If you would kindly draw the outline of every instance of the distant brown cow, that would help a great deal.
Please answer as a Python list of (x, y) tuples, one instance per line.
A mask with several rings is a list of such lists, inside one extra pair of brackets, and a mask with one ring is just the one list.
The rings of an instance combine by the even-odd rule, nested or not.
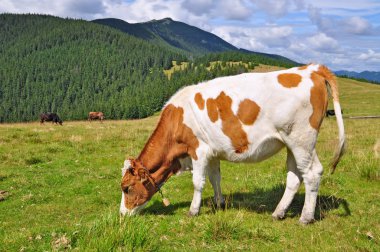
[(102, 122), (104, 119), (105, 118), (103, 112), (89, 112), (88, 116), (88, 120), (90, 121), (99, 119)]

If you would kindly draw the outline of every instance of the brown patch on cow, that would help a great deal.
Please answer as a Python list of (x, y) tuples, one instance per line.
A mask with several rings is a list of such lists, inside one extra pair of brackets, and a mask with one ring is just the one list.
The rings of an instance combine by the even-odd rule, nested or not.
[(203, 110), (205, 105), (205, 101), (200, 93), (196, 93), (196, 96), (195, 94), (194, 100), (200, 110)]
[[(211, 121), (213, 122), (217, 121), (214, 119), (220, 117), (222, 121), (222, 130), (225, 135), (229, 137), (231, 141), (236, 153), (241, 153), (245, 152), (248, 148), (248, 144), (249, 144), (246, 132), (243, 130), (242, 125), (237, 116), (233, 114), (232, 107), (232, 99), (223, 92), (222, 91), (216, 99), (208, 99), (207, 102), (208, 111), (213, 111), (212, 116), (209, 115)], [(211, 108), (209, 110), (209, 103)]]
[(307, 69), (309, 65), (306, 65), (298, 67), (298, 70), (303, 70)]
[(176, 153), (175, 149), (180, 147), (178, 145), (186, 145), (187, 152), (193, 159), (197, 160), (196, 150), (199, 146), (199, 142), (191, 129), (183, 123), (183, 117), (184, 111), (182, 107), (176, 107), (171, 104), (166, 106), (161, 115), (160, 120), (155, 130), (147, 142), (138, 159), (147, 167), (153, 167), (158, 165), (158, 163), (162, 163), (162, 158), (167, 157), (169, 153)]
[(328, 95), (325, 82), (325, 78), (316, 72), (311, 73), (311, 78), (314, 84), (310, 91), (310, 102), (312, 106), (313, 112), (309, 119), (310, 124), (314, 129), (319, 130), (320, 127), (327, 109), (328, 101)]
[[(175, 139), (178, 144), (183, 144), (187, 146), (187, 153), (193, 158), (191, 159), (197, 160), (196, 150), (199, 146), (199, 142), (197, 138), (194, 134), (191, 128), (190, 128), (183, 123), (183, 116), (184, 112), (183, 108), (179, 107), (180, 108), (176, 108), (172, 109), (178, 114), (178, 127), (175, 135)], [(171, 105), (169, 105), (173, 107), (175, 106)]]
[(248, 99), (246, 99), (241, 102), (240, 102), (237, 115), (241, 122), (246, 125), (251, 125), (255, 122), (260, 111), (260, 107), (253, 101)]
[(212, 122), (216, 122), (218, 119), (219, 118), (218, 109), (216, 102), (214, 99), (209, 98), (206, 103), (207, 107), (207, 112), (209, 117)]
[(302, 76), (299, 75), (294, 73), (284, 73), (278, 75), (278, 82), (283, 86), (287, 88), (290, 88), (297, 87), (302, 80)]

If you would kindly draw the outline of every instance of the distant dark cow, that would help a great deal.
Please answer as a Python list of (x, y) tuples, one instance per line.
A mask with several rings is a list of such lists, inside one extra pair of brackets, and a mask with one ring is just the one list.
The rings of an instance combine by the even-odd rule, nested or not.
[[(333, 116), (335, 116), (335, 110), (327, 110), (326, 113), (326, 117)], [(343, 112), (341, 109), (341, 114), (343, 114)]]
[(103, 112), (89, 112), (88, 116), (88, 120), (90, 121), (99, 119), (102, 122), (104, 119), (105, 118)]
[(51, 121), (53, 123), (62, 125), (63, 122), (56, 113), (41, 113), (40, 116), (40, 122), (42, 125), (45, 121), (49, 122)]

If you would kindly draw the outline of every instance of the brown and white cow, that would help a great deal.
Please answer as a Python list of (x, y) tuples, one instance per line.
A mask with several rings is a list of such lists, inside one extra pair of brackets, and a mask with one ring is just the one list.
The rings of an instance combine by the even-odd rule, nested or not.
[(96, 120), (98, 119), (102, 122), (104, 119), (105, 118), (103, 112), (89, 112), (88, 117), (88, 121)]
[(207, 174), (214, 189), (214, 201), (219, 205), (224, 203), (220, 185), (220, 160), (228, 160), (234, 162), (259, 162), (272, 156), (285, 146), (287, 150), (287, 180), (285, 192), (273, 214), (276, 219), (284, 218), (287, 209), (291, 203), (302, 181), (305, 183), (306, 196), (300, 220), (304, 224), (313, 222), (317, 195), (323, 168), (319, 160), (315, 149), (318, 133), (326, 111), (328, 102), (328, 89), (331, 90), (339, 132), (339, 143), (332, 164), (333, 172), (343, 153), (345, 138), (337, 85), (334, 75), (323, 65), (311, 64), (306, 66), (268, 73), (249, 73), (219, 78), (196, 85), (186, 87), (176, 93), (164, 107), (158, 125), (138, 157), (134, 159), (126, 160), (122, 169), (122, 180), (121, 184), (122, 194), (120, 209), (121, 214), (136, 214), (167, 180), (172, 175), (189, 165), (193, 170), (194, 193), (189, 215), (197, 215), (200, 209), (201, 197)]

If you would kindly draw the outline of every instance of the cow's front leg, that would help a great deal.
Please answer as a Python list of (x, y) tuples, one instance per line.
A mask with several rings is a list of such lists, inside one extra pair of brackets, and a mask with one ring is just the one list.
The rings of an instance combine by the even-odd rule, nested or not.
[(200, 210), (202, 191), (204, 187), (205, 183), (205, 177), (206, 171), (207, 161), (201, 158), (197, 160), (193, 160), (193, 177), (194, 193), (192, 202), (190, 207), (189, 216), (193, 216), (198, 215), (198, 214)]
[(221, 181), (220, 168), (220, 160), (216, 159), (215, 159), (211, 161), (210, 162), (208, 166), (208, 174), (211, 185), (212, 184), (214, 191), (214, 204), (215, 202), (217, 208), (221, 208), (224, 209), (225, 207), (225, 202), (224, 198), (222, 194), (220, 182)]

